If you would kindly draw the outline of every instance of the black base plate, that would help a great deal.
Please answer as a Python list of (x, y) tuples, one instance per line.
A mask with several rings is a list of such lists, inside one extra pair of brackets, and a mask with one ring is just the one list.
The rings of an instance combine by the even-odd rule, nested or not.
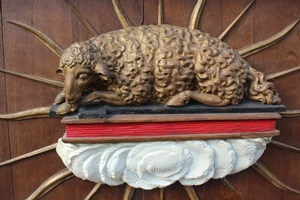
[[(192, 114), (215, 113), (246, 113), (269, 112), (284, 112), (287, 108), (283, 105), (266, 105), (259, 102), (252, 101), (247, 99), (243, 99), (237, 106), (230, 105), (222, 107), (207, 106), (199, 103), (191, 101), (189, 105), (181, 107), (167, 107), (166, 105), (158, 104), (146, 104), (139, 106), (114, 106), (97, 102), (93, 102), (79, 108), (79, 111), (74, 112), (67, 114), (67, 116), (74, 115), (78, 115), (78, 118), (84, 119), (87, 118), (101, 118), (106, 117), (106, 115), (131, 114)], [(57, 107), (57, 105), (53, 105), (50, 111), (49, 116), (57, 116), (55, 110)]]

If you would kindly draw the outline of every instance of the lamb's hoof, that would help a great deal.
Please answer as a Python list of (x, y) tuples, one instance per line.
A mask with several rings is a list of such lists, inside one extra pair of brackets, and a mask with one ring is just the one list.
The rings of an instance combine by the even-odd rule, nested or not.
[(186, 92), (180, 92), (180, 93), (172, 97), (166, 104), (168, 106), (184, 106), (188, 104), (190, 100), (190, 98)]
[(78, 108), (76, 106), (72, 105), (72, 106), (67, 103), (63, 103), (57, 107), (56, 110), (55, 109), (57, 115), (63, 115), (72, 111), (74, 111)]

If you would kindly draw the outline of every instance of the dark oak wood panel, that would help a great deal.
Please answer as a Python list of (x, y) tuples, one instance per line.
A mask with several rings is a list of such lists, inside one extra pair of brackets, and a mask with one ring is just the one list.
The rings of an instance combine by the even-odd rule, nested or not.
[[(12, 167), (10, 166), (6, 166), (1, 168), (0, 171), (0, 186), (1, 184), (0, 190), (1, 198), (5, 199), (9, 199), (14, 196), (13, 195), (13, 188), (12, 171)], [(8, 130), (8, 123), (4, 121), (0, 121), (0, 162), (10, 159), (10, 144)], [(4, 74), (0, 74), (0, 112), (2, 113), (6, 113), (7, 109), (6, 104), (6, 81), (5, 76)], [(2, 69), (4, 68), (3, 39), (3, 30), (1, 25), (0, 38), (0, 68)], [(1, 22), (2, 24), (2, 16), (0, 16)]]
[[(268, 1), (257, 1), (255, 7), (256, 14), (254, 27), (254, 43), (275, 34), (286, 27), (286, 26), (299, 18), (300, 1), (283, 1), (285, 0), (276, 1), (276, 6), (267, 6), (275, 3), (272, 1), (266, 0)], [(300, 61), (300, 49), (296, 47), (300, 43), (299, 34), (300, 26), (298, 24), (287, 37), (268, 49), (253, 56), (253, 66), (256, 68), (261, 70), (267, 74), (276, 72), (298, 66)], [(300, 155), (287, 151), (269, 147), (261, 158), (261, 162), (265, 164), (277, 177), (285, 183), (293, 186), (298, 189), (300, 188), (300, 174), (294, 171), (300, 164)], [(299, 108), (299, 93), (297, 90), (297, 85), (299, 81), (299, 71), (292, 74), (282, 77), (274, 81), (277, 88), (282, 99), (282, 103), (286, 105), (290, 109)], [(276, 140), (299, 147), (300, 142), (299, 127), (299, 118), (293, 118), (289, 119), (284, 119), (280, 120), (278, 126), (281, 131), (281, 135), (273, 139)], [(279, 191), (278, 189), (268, 189), (268, 195), (277, 193), (279, 195), (270, 196), (271, 199), (279, 198), (284, 199), (300, 199), (300, 197), (295, 195)], [(257, 179), (263, 184), (267, 186), (267, 183), (263, 183), (264, 180)], [(258, 191), (263, 192), (256, 187), (255, 187)]]
[[(2, 1), (2, 5), (4, 52), (4, 60), (6, 69), (51, 79), (63, 80), (54, 74), (59, 58), (34, 38), (25, 32), (6, 22), (8, 20), (15, 20), (31, 26), (47, 34), (55, 40), (62, 46), (65, 47), (71, 44), (71, 32), (66, 30), (71, 29), (71, 13), (63, 1)], [(58, 137), (63, 133), (64, 129), (60, 124), (58, 119), (41, 119), (37, 120), (28, 120), (20, 122), (9, 122), (9, 133), (11, 157), (15, 157), (31, 151), (56, 142)], [(12, 178), (14, 195), (6, 199), (24, 199), (30, 195), (33, 191), (49, 177), (64, 167), (57, 157), (55, 152), (54, 151), (29, 159), (21, 161), (12, 165)], [(7, 112), (10, 113), (22, 110), (43, 106), (52, 105), (53, 97), (60, 91), (55, 89), (26, 80), (8, 75), (6, 75)], [(63, 193), (54, 191), (53, 194), (49, 194), (49, 198), (63, 199)], [(69, 195), (77, 196), (73, 193)]]
[[(6, 69), (60, 81), (64, 80), (55, 73), (59, 58), (29, 34), (6, 22), (8, 20), (15, 20), (31, 26), (47, 34), (65, 48), (74, 42), (88, 39), (92, 36), (70, 10), (63, 0), (42, 1), (30, 0), (1, 0), (1, 16), (2, 28), (0, 32), (0, 67)], [(257, 0), (250, 9), (223, 40), (237, 49), (272, 36), (293, 22), (300, 18), (300, 0)], [(24, 121), (0, 122), (0, 162), (54, 143), (64, 134), (64, 126), (60, 124), (60, 119), (33, 119)], [(56, 152), (53, 151), (0, 168), (0, 199), (25, 199), (40, 185), (53, 174), (64, 168), (62, 163)], [(287, 193), (276, 188), (251, 168), (237, 174), (226, 177), (240, 194), (240, 196), (218, 180), (211, 180), (203, 185), (194, 187), (200, 199), (250, 199), (258, 199), (291, 200), (300, 199), (300, 196)], [(59, 90), (9, 75), (0, 73), (0, 113), (10, 113), (42, 106), (50, 106)], [(268, 49), (247, 58), (246, 59), (253, 67), (268, 74), (291, 68), (300, 65), (300, 22), (287, 36), (277, 44)], [(217, 37), (250, 2), (250, 0), (207, 0), (198, 28)], [(295, 188), (300, 189), (300, 155), (295, 153), (269, 146), (260, 160), (270, 171), (277, 175), (279, 179)], [(70, 0), (100, 34), (122, 28), (115, 14), (110, 0), (92, 0), (86, 1)], [(157, 2), (152, 0), (120, 0), (120, 3), (134, 25), (149, 24), (157, 24)], [(180, 26), (188, 26), (190, 15), (197, 0), (164, 0), (164, 23)], [(41, 199), (84, 199), (95, 184), (75, 178), (70, 178)], [(290, 109), (300, 109), (300, 94), (298, 89), (300, 72), (298, 71), (280, 78), (274, 81), (283, 103)], [(278, 127), (282, 134), (274, 139), (300, 148), (299, 118), (279, 119)], [(102, 186), (93, 199), (122, 199), (126, 185), (113, 187)], [(164, 196), (166, 200), (184, 200), (189, 198), (185, 190), (178, 182), (164, 190)], [(148, 191), (136, 189), (133, 199), (159, 199), (160, 193), (159, 189)]]

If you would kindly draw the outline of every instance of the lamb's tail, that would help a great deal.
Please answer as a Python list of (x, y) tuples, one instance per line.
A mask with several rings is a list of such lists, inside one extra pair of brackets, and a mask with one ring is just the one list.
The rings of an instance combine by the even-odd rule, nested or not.
[(248, 84), (246, 88), (245, 89), (245, 93), (249, 99), (262, 102), (264, 104), (280, 104), (281, 100), (278, 96), (278, 93), (274, 86), (274, 84), (266, 80), (263, 73), (256, 70), (249, 66), (249, 73), (247, 77)]

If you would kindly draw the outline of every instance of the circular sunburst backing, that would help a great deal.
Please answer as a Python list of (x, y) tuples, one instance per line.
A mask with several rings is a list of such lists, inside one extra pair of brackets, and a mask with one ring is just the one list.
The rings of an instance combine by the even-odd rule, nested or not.
[[(45, 1), (25, 0), (16, 1), (2, 0), (1, 63), (0, 71), (4, 72), (0, 77), (0, 113), (16, 113), (0, 115), (0, 118), (13, 121), (1, 121), (0, 143), (2, 147), (0, 169), (1, 182), (0, 193), (1, 199), (36, 199), (41, 197), (48, 199), (189, 199), (300, 199), (300, 191), (292, 188), (300, 188), (300, 174), (298, 169), (300, 164), (300, 140), (299, 133), (300, 97), (297, 86), (300, 66), (300, 27), (297, 22), (300, 16), (300, 1), (296, 0), (258, 0), (254, 2), (247, 0), (232, 0), (228, 1), (214, 0), (183, 1), (177, 0), (154, 1), (146, 0), (140, 1), (124, 0), (119, 3), (117, 0), (91, 1), (64, 0)], [(200, 186), (188, 187), (176, 183), (164, 189), (145, 190), (133, 188), (127, 185), (111, 187), (77, 179), (63, 164), (54, 151), (57, 140), (64, 133), (64, 126), (60, 125), (60, 119), (49, 118), (39, 119), (48, 116), (50, 107), (39, 106), (51, 105), (56, 95), (63, 86), (62, 79), (54, 74), (64, 48), (75, 42), (88, 39), (92, 36), (133, 25), (150, 24), (162, 24), (162, 23), (199, 29), (223, 40), (234, 48), (255, 68), (265, 73), (268, 80), (273, 80), (282, 98), (282, 103), (288, 107), (288, 111), (280, 114), (283, 118), (277, 122), (282, 134), (270, 142), (264, 155), (253, 167), (234, 175), (218, 180), (212, 180)], [(29, 34), (22, 32), (18, 28), (25, 30)]]

